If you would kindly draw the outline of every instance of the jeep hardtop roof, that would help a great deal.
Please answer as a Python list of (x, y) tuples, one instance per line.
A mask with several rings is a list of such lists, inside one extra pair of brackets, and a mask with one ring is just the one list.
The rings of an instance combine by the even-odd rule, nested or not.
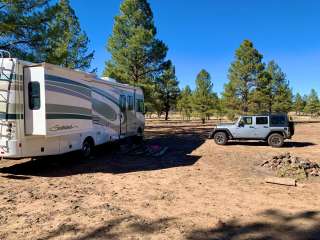
[(258, 113), (260, 114), (252, 114), (244, 115), (240, 115), (240, 117), (244, 116), (248, 117), (252, 117), (259, 116), (257, 117), (262, 116), (287, 116), (287, 114), (285, 113), (270, 113), (264, 114)]

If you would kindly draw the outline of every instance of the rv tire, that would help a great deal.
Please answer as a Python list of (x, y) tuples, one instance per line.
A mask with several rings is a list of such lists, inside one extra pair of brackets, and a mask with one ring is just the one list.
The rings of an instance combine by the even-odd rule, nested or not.
[(83, 143), (82, 146), (81, 150), (81, 154), (83, 158), (90, 158), (88, 157), (92, 156), (94, 148), (94, 144), (92, 139), (90, 138), (86, 138)]
[(144, 135), (143, 137), (143, 132), (142, 128), (139, 127), (137, 131), (137, 134), (134, 136), (132, 138), (134, 144), (141, 144), (143, 141)]

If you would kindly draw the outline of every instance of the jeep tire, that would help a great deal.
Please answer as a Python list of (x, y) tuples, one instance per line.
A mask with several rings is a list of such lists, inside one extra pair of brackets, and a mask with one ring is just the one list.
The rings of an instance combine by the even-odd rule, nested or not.
[(225, 132), (218, 132), (214, 134), (214, 139), (215, 143), (219, 145), (223, 145), (227, 144), (228, 140), (227, 135)]
[(279, 148), (283, 146), (284, 142), (284, 138), (281, 134), (277, 133), (275, 133), (271, 134), (268, 138), (268, 144), (273, 147)]

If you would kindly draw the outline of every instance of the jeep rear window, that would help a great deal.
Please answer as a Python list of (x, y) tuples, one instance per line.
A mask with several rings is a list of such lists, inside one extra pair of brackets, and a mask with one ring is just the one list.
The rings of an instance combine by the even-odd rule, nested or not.
[(271, 116), (270, 119), (270, 125), (273, 126), (282, 126), (286, 124), (286, 117), (284, 116)]
[(268, 123), (268, 117), (256, 117), (256, 124), (259, 125), (267, 125)]

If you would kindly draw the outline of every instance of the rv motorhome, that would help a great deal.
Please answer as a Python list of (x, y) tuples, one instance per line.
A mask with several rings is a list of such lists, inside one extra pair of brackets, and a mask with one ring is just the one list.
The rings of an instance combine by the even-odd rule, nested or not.
[(140, 88), (118, 83), (110, 79), (100, 79), (93, 75), (60, 67), (46, 63), (34, 64), (12, 58), (8, 52), (0, 51), (0, 158), (22, 158), (61, 154), (73, 151), (80, 150), (86, 158), (91, 154), (94, 146), (132, 136), (142, 137), (144, 129), (144, 96)]

